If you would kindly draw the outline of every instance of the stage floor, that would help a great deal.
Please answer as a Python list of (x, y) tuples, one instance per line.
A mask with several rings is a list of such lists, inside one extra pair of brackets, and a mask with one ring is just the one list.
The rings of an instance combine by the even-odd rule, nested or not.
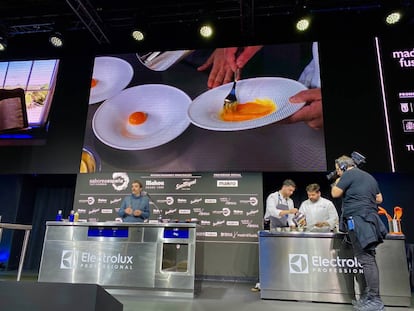
[[(262, 300), (260, 297), (260, 292), (252, 292), (251, 287), (255, 285), (243, 282), (213, 281), (197, 281), (199, 286), (193, 299), (161, 298), (141, 297), (115, 296), (124, 306), (124, 311), (148, 310), (165, 311), (244, 311), (250, 310), (259, 311), (313, 311), (352, 310), (351, 304), (342, 304), (275, 300)], [(414, 310), (414, 305), (412, 301), (411, 307), (386, 307), (386, 311), (403, 311)]]
[[(118, 295), (114, 296), (124, 305), (123, 311), (134, 311), (138, 310), (153, 311), (245, 311), (249, 310), (260, 311), (311, 311), (352, 310), (351, 304), (344, 304), (275, 300), (264, 300), (260, 298), (260, 292), (252, 292), (251, 289), (255, 284), (237, 281), (204, 281), (197, 280), (195, 285), (196, 289), (194, 298), (182, 298), (160, 297), (138, 295), (134, 296)], [(13, 271), (0, 271), (0, 281), (5, 281), (16, 280), (17, 273)], [(32, 272), (23, 272), (21, 278), (21, 282), (37, 282), (37, 274)], [(414, 299), (412, 299), (411, 307), (386, 307), (386, 311), (409, 311), (414, 310)]]

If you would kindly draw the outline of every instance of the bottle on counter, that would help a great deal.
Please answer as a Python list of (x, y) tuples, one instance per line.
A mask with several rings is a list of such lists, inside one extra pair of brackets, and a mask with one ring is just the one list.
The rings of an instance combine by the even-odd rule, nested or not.
[(70, 213), (69, 218), (69, 222), (74, 222), (75, 214), (75, 213), (73, 209)]
[(78, 222), (79, 218), (79, 213), (76, 211), (74, 214), (74, 222)]
[(63, 220), (62, 217), (62, 210), (58, 210), (58, 212), (55, 218), (56, 221), (62, 221)]

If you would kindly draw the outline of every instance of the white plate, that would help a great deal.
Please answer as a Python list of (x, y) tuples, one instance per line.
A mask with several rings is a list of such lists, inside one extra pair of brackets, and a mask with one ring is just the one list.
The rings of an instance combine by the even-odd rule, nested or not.
[(232, 131), (250, 129), (270, 124), (281, 120), (288, 117), (300, 109), (306, 103), (297, 103), (293, 104), (289, 103), (288, 99), (300, 91), (307, 89), (304, 85), (297, 81), (285, 78), (275, 77), (264, 77), (260, 78), (253, 78), (238, 81), (236, 87), (236, 95), (240, 103), (251, 101), (258, 98), (268, 98), (274, 101), (277, 107), (276, 111), (266, 116), (252, 120), (235, 122), (222, 121), (219, 117), (219, 113), (223, 106), (224, 99), (231, 90), (232, 82), (212, 89), (202, 94), (193, 100), (189, 108), (188, 113), (190, 120), (195, 125), (206, 129), (220, 131)]
[[(94, 115), (92, 122), (92, 127), (95, 134), (98, 139), (105, 144), (116, 149), (127, 150), (142, 150), (152, 148), (166, 143), (172, 140), (178, 136), (189, 126), (190, 122), (187, 117), (186, 113), (191, 102), (191, 98), (181, 90), (171, 86), (160, 84), (148, 84), (132, 87), (124, 90), (119, 94), (103, 102)], [(147, 120), (141, 125), (137, 126), (131, 131), (131, 127), (128, 122), (128, 118), (130, 114), (137, 111), (141, 111), (148, 114)]]
[(97, 85), (91, 89), (90, 93), (89, 104), (94, 104), (103, 101), (117, 94), (125, 88), (130, 82), (133, 76), (133, 68), (128, 62), (122, 59), (114, 57), (108, 57), (96, 57), (95, 59), (92, 77), (98, 81)]

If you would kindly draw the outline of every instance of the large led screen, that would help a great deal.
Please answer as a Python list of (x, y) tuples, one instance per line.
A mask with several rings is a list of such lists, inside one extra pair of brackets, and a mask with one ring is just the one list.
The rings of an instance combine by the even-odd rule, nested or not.
[[(81, 172), (143, 171), (160, 172), (233, 171), (326, 171), (326, 158), (322, 110), (322, 101), (317, 42), (236, 48), (220, 48), (212, 50), (181, 50), (99, 56), (95, 58), (92, 77), (81, 167)], [(231, 91), (236, 79), (235, 93), (237, 105), (225, 106), (225, 99)]]

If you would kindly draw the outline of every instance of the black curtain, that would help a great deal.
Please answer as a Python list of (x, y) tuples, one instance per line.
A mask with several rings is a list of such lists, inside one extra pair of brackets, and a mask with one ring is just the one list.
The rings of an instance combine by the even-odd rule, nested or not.
[(74, 187), (63, 186), (59, 187), (53, 187), (43, 186), (37, 189), (34, 202), (34, 206), (31, 236), (29, 242), (28, 251), (25, 263), (25, 269), (34, 270), (38, 270), (40, 263), (44, 237), (46, 228), (46, 222), (54, 220), (58, 210), (62, 210), (64, 215), (68, 215), (73, 208)]
[[(69, 174), (35, 175), (0, 175), (0, 195), (5, 203), (0, 206), (0, 215), (2, 215), (2, 222), (21, 224), (31, 224), (32, 228), (26, 253), (24, 265), (25, 269), (38, 271), (40, 264), (43, 242), (47, 221), (53, 221), (58, 210), (61, 209), (66, 217), (73, 208), (73, 204), (76, 182), (76, 174)], [(7, 265), (7, 270), (14, 270), (18, 268), (22, 247), (24, 235), (24, 230), (4, 230), (1, 242), (4, 252), (9, 253)]]

